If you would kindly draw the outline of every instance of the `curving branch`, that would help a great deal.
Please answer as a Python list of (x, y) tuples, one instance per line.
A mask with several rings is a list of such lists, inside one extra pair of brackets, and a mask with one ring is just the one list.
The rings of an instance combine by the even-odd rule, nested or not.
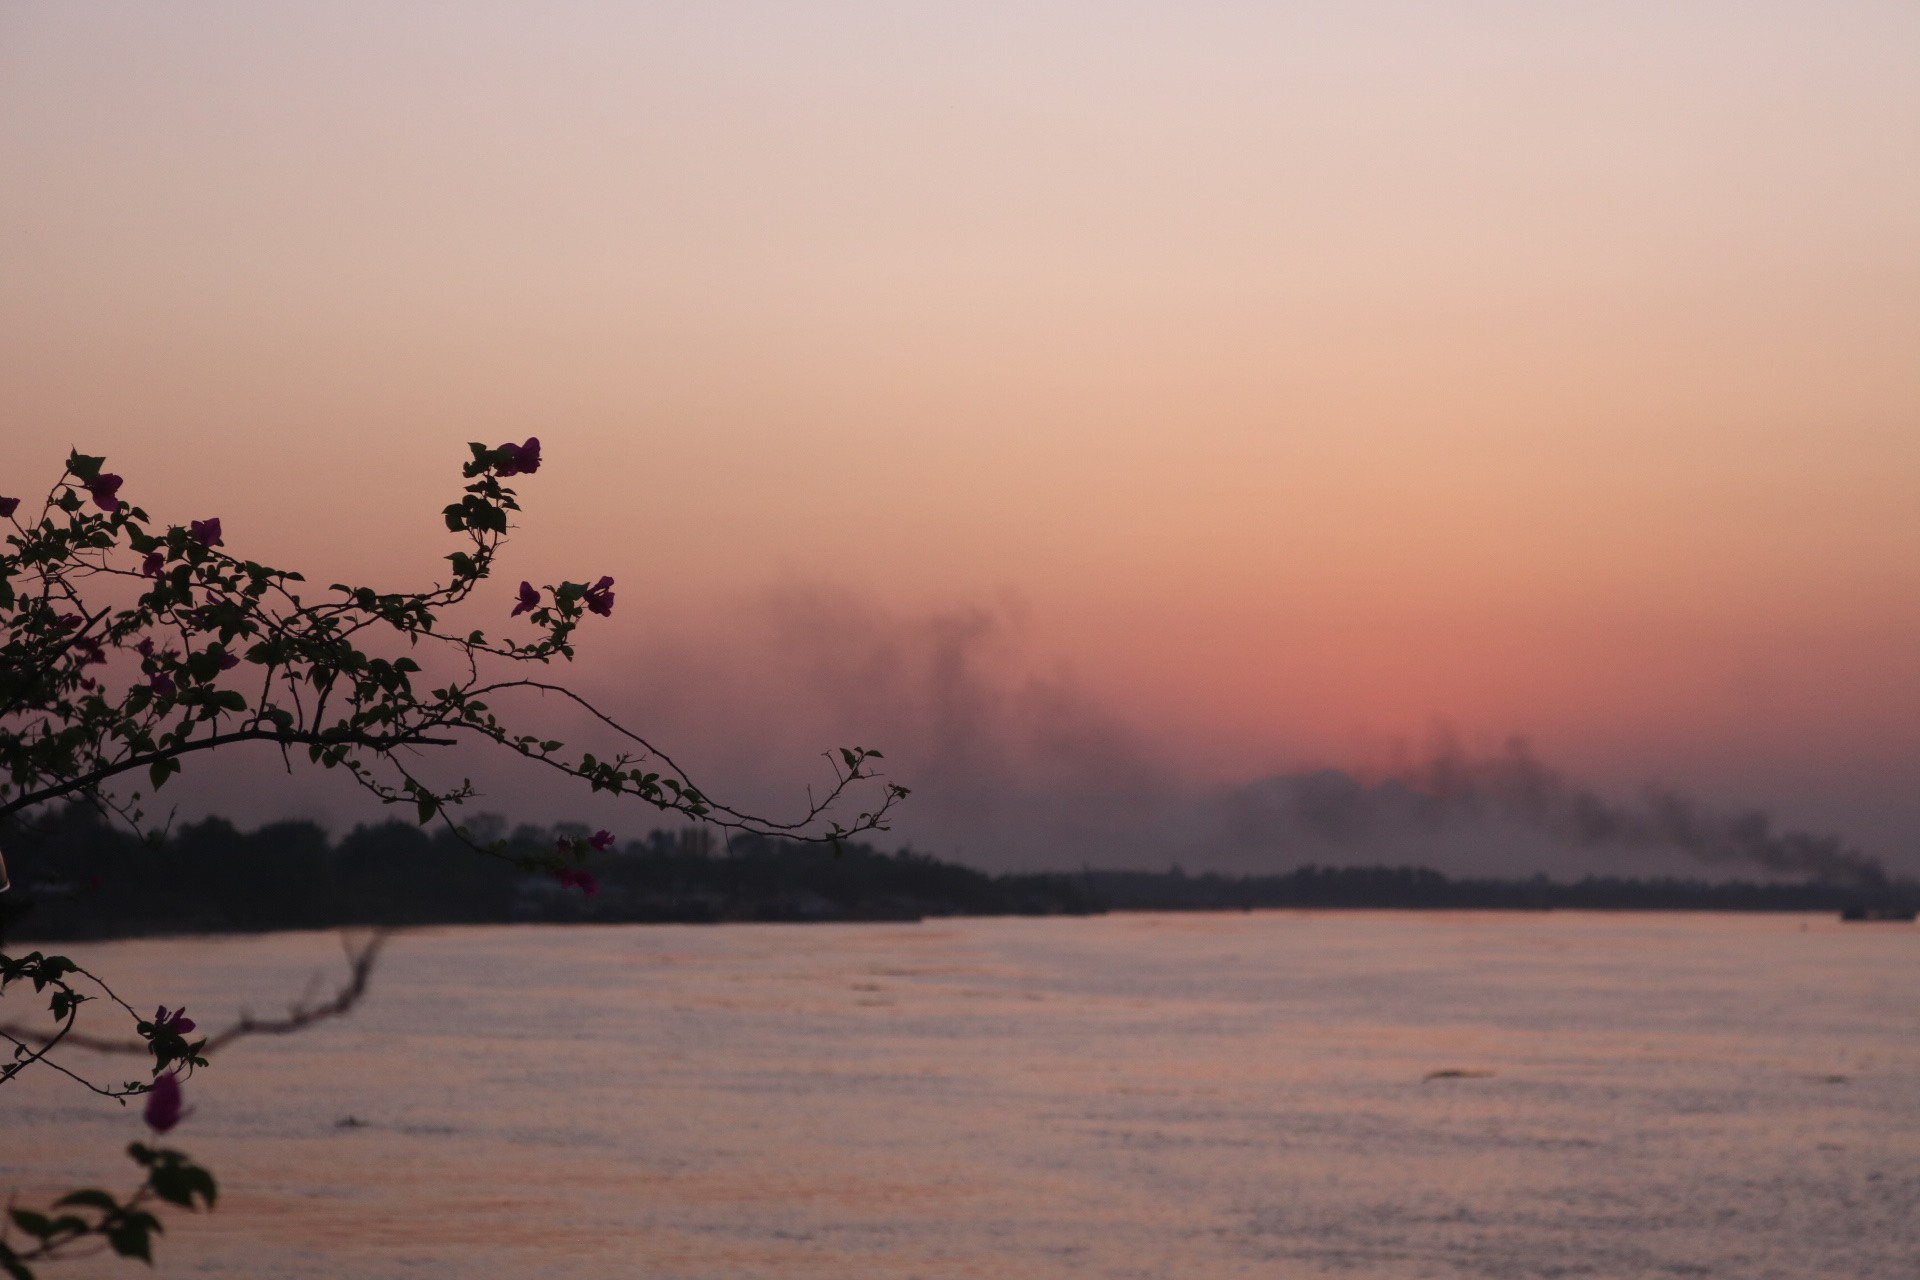
[[(612, 613), (612, 579), (521, 587), (511, 617), (524, 615), (537, 634), (532, 641), (498, 640), (445, 627), (440, 612), (474, 596), (491, 569), (520, 505), (501, 479), (538, 470), (538, 441), (522, 445), (472, 446), (463, 498), (444, 510), (448, 531), (466, 536), (467, 548), (450, 555), (452, 578), (421, 592), (383, 592), (334, 583), (329, 599), (309, 604), (291, 589), (302, 577), (226, 554), (216, 520), (150, 532), (145, 512), (117, 501), (118, 478), (101, 474), (103, 460), (74, 453), (35, 523), (18, 521), (0, 557), (0, 618), (11, 630), (0, 650), (0, 820), (63, 797), (85, 800), (139, 828), (138, 791), (125, 802), (103, 789), (118, 778), (145, 770), (155, 791), (195, 753), (247, 742), (270, 742), (291, 767), (290, 747), (300, 746), (322, 768), (344, 768), (382, 804), (414, 804), (423, 824), (475, 795), (472, 785), (437, 786), (401, 758), (413, 748), (453, 746), (469, 733), (601, 790), (726, 828), (805, 841), (836, 841), (885, 826), (891, 809), (908, 791), (879, 779), (876, 750), (840, 748), (832, 787), (793, 818), (766, 818), (707, 795), (665, 751), (576, 693), (548, 680), (492, 678), (486, 664), (571, 660), (574, 633), (591, 615)], [(520, 688), (561, 696), (582, 708), (633, 748), (607, 761), (558, 753), (563, 745), (507, 724), (486, 707), (485, 696)], [(372, 639), (445, 653), (461, 672), (426, 694), (414, 689), (424, 669), (409, 656), (383, 657), (359, 647)], [(96, 574), (150, 584), (131, 609), (91, 609), (77, 583)], [(140, 657), (137, 681), (110, 696), (97, 669), (121, 651)], [(862, 783), (874, 783), (878, 797), (847, 822), (831, 814)], [(260, 668), (244, 693), (221, 678), (244, 661)], [(137, 568), (111, 558), (119, 550), (140, 558)]]
[[(843, 748), (844, 769), (834, 766), (835, 786), (822, 798), (809, 797), (808, 809), (800, 818), (784, 821), (751, 815), (709, 797), (693, 785), (687, 771), (666, 752), (622, 724), (585, 697), (564, 686), (531, 679), (515, 679), (478, 686), (468, 696), (477, 696), (518, 689), (530, 689), (567, 700), (640, 749), (644, 755), (617, 759), (611, 772), (557, 758), (479, 726), (464, 723), (447, 727), (471, 730), (546, 766), (618, 794), (633, 794), (653, 802), (646, 782), (633, 779), (631, 772), (622, 777), (618, 766), (651, 757), (663, 763), (678, 783), (677, 794), (694, 796), (708, 811), (700, 816), (715, 826), (784, 836), (806, 842), (827, 842), (850, 834), (843, 829), (808, 835), (807, 830), (832, 808), (854, 782), (879, 779), (879, 774), (862, 770), (866, 760), (883, 758), (881, 752), (863, 748)], [(859, 816), (867, 821), (861, 829), (884, 829), (883, 819), (896, 802), (911, 793), (905, 788), (887, 783), (877, 810)]]
[[(276, 1036), (293, 1034), (315, 1024), (346, 1014), (364, 997), (381, 952), (392, 930), (377, 930), (360, 948), (346, 947), (349, 969), (348, 977), (328, 999), (317, 1004), (293, 1003), (284, 1017), (261, 1019), (244, 1010), (237, 1020), (212, 1035), (196, 1048), (199, 1056), (206, 1057), (239, 1040), (254, 1036)], [(95, 1036), (72, 1030), (72, 1018), (59, 1031), (48, 1033), (17, 1023), (0, 1023), (0, 1036), (28, 1049), (38, 1046), (37, 1060), (59, 1043), (103, 1054), (150, 1055), (151, 1043), (144, 1039)], [(0, 1073), (0, 1082), (8, 1077)]]
[(429, 738), (411, 735), (326, 734), (310, 732), (283, 732), (253, 729), (219, 734), (162, 750), (153, 751), (104, 765), (70, 780), (53, 783), (0, 805), (0, 820), (26, 808), (75, 795), (85, 795), (112, 777), (191, 754), (246, 742), (272, 742), (284, 747), (293, 745), (358, 746), (385, 753), (406, 745), (456, 746), (454, 739)]

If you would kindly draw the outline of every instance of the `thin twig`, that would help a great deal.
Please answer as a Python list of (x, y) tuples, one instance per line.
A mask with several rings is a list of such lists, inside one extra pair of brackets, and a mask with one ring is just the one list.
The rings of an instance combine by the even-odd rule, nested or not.
[[(348, 947), (349, 978), (328, 1001), (314, 1006), (296, 1002), (283, 1019), (259, 1019), (243, 1013), (240, 1019), (208, 1038), (198, 1052), (205, 1057), (233, 1042), (249, 1036), (291, 1034), (319, 1022), (346, 1014), (365, 994), (379, 954), (391, 931), (381, 930), (373, 933), (365, 945), (357, 950)], [(100, 1053), (125, 1054), (145, 1054), (151, 1051), (147, 1040), (135, 1038), (125, 1039), (91, 1036), (77, 1031), (55, 1036), (16, 1023), (0, 1024), (0, 1035), (19, 1044), (40, 1043), (43, 1053), (54, 1041)]]

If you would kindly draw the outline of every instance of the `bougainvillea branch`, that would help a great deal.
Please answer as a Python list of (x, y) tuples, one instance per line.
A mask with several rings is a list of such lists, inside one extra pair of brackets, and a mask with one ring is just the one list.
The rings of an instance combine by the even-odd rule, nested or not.
[[(330, 997), (318, 1003), (294, 1002), (280, 1018), (262, 1018), (245, 1011), (231, 1023), (190, 1046), (198, 1059), (207, 1059), (234, 1042), (250, 1037), (287, 1035), (349, 1012), (364, 996), (388, 933), (378, 930), (361, 945), (347, 947), (348, 975)], [(0, 1022), (0, 1039), (35, 1055), (62, 1044), (96, 1053), (145, 1055), (152, 1052), (151, 1037), (112, 1038), (79, 1032), (69, 1018), (50, 1032), (21, 1022)], [(174, 1010), (172, 1018), (164, 1006), (152, 1023), (183, 1038), (198, 1028), (181, 1010)], [(0, 1065), (0, 1083), (29, 1063), (18, 1061)], [(92, 974), (76, 966), (72, 969), (105, 989), (105, 984)], [(128, 1091), (89, 1087), (111, 1096), (127, 1096)], [(62, 966), (72, 964), (63, 957), (41, 957)], [(121, 1004), (137, 1025), (143, 1021), (131, 1008)]]
[[(77, 450), (35, 512), (18, 497), (0, 496), (0, 520), (10, 524), (0, 570), (0, 831), (50, 802), (81, 801), (142, 830), (145, 803), (196, 755), (262, 743), (349, 775), (383, 804), (407, 804), (421, 823), (442, 821), (465, 843), (592, 895), (599, 885), (586, 863), (615, 844), (612, 832), (565, 838), (539, 855), (473, 841), (451, 814), (476, 791), (468, 779), (452, 786), (422, 777), (419, 759), (472, 742), (503, 750), (599, 791), (737, 831), (824, 842), (886, 827), (891, 807), (909, 793), (874, 771), (880, 752), (849, 746), (827, 756), (834, 784), (787, 818), (763, 818), (707, 795), (667, 753), (586, 699), (556, 682), (506, 674), (503, 668), (573, 659), (575, 633), (589, 615), (610, 617), (617, 601), (613, 576), (519, 587), (499, 608), (506, 625), (532, 629), (524, 640), (453, 627), (456, 607), (477, 607), (519, 503), (503, 479), (537, 473), (543, 458), (539, 439), (470, 447), (461, 496), (442, 511), (448, 532), (461, 540), (445, 582), (417, 592), (383, 592), (336, 583), (311, 603), (302, 576), (233, 555), (219, 516), (160, 526), (121, 495), (127, 481)], [(94, 975), (63, 956), (0, 954), (0, 996), (33, 988), (52, 1023), (0, 1022), (0, 1042), (13, 1050), (0, 1069), (0, 1086), (46, 1066), (119, 1103), (144, 1095), (143, 1121), (158, 1136), (190, 1117), (182, 1083), (218, 1048), (244, 1036), (291, 1033), (349, 1010), (365, 991), (380, 938), (351, 957), (351, 979), (328, 1001), (189, 1041), (198, 1028), (184, 1009), (161, 1006), (144, 1018)], [(150, 1261), (156, 1202), (212, 1208), (214, 1178), (179, 1152), (134, 1143), (127, 1149), (145, 1179), (126, 1199), (93, 1188), (64, 1195), (45, 1213), (9, 1204), (0, 1226), (0, 1275), (31, 1280), (29, 1263), (109, 1253)], [(606, 760), (522, 728), (503, 705), (522, 695), (555, 696), (586, 712), (621, 744)], [(151, 1059), (147, 1077), (115, 1086), (92, 1083), (54, 1059), (62, 1048), (139, 1053)], [(76, 1031), (78, 1011), (89, 1003), (113, 1004), (131, 1021), (135, 1039), (113, 1039)], [(856, 793), (872, 797), (855, 816), (841, 817)]]
[[(440, 818), (465, 836), (447, 813), (475, 794), (472, 783), (433, 784), (411, 763), (422, 750), (481, 740), (604, 792), (735, 830), (830, 842), (884, 826), (891, 807), (908, 793), (875, 773), (876, 751), (851, 746), (829, 755), (833, 785), (788, 818), (763, 817), (713, 798), (659, 747), (583, 697), (551, 681), (501, 675), (496, 666), (572, 659), (576, 632), (588, 615), (609, 616), (615, 605), (614, 579), (519, 586), (504, 621), (533, 629), (527, 640), (451, 628), (448, 615), (487, 582), (519, 501), (502, 479), (539, 471), (540, 443), (471, 445), (460, 499), (443, 509), (445, 524), (465, 545), (449, 555), (449, 579), (423, 591), (394, 593), (335, 583), (317, 603), (302, 598), (303, 577), (230, 554), (217, 516), (158, 529), (144, 510), (120, 498), (125, 481), (103, 471), (104, 459), (74, 452), (36, 517), (23, 520), (18, 499), (0, 501), (13, 530), (0, 557), (0, 618), (8, 636), (0, 655), (0, 820), (55, 800), (82, 799), (138, 825), (143, 803), (197, 753), (251, 743), (268, 743), (327, 769), (343, 769), (382, 803), (409, 805), (423, 823)], [(522, 728), (489, 701), (528, 692), (558, 696), (583, 709), (620, 740), (621, 748), (605, 759)], [(873, 799), (849, 818), (836, 816), (861, 784), (871, 784)], [(429, 677), (419, 657), (450, 675)], [(115, 789), (130, 778), (144, 791)], [(423, 694), (415, 685), (445, 680)]]

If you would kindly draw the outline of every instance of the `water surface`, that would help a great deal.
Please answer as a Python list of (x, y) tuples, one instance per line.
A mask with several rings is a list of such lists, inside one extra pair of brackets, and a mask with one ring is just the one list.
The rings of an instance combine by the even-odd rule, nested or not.
[[(216, 1214), (169, 1217), (160, 1275), (272, 1277), (1275, 1277), (1831, 1277), (1911, 1279), (1920, 1251), (1920, 930), (1792, 916), (1277, 913), (933, 922), (921, 926), (484, 927), (400, 936), (352, 1020), (235, 1048), (187, 1086), (196, 1111), (172, 1137), (224, 1179)], [(184, 1000), (205, 1027), (244, 1004), (271, 1013), (338, 962), (331, 935), (117, 943), (73, 949), (142, 1006)], [(118, 1181), (138, 1120), (43, 1073), (0, 1094), (0, 1186)]]

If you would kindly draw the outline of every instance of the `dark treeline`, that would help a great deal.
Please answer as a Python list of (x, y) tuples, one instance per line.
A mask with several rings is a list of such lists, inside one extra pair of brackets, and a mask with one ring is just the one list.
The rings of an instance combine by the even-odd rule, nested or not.
[(1267, 908), (1511, 909), (1520, 910), (1841, 911), (1866, 909), (1894, 915), (1920, 907), (1920, 883), (1901, 879), (1870, 888), (1813, 882), (1796, 883), (1710, 882), (1673, 878), (1649, 879), (1594, 877), (1563, 883), (1542, 875), (1527, 879), (1453, 878), (1423, 867), (1324, 867), (1308, 866), (1286, 873), (1264, 876), (1185, 875), (1177, 870), (1164, 873), (1091, 872), (1087, 880), (1104, 908), (1114, 910), (1223, 910)]
[[(1920, 884), (1901, 880), (1875, 890), (1820, 884), (1591, 879), (1581, 881), (1456, 879), (1418, 868), (1307, 868), (1270, 876), (1123, 872), (993, 875), (909, 851), (886, 854), (860, 843), (831, 848), (749, 837), (721, 844), (706, 830), (659, 831), (594, 858), (600, 892), (590, 897), (502, 860), (477, 855), (449, 835), (398, 822), (360, 827), (336, 842), (310, 822), (285, 822), (242, 833), (219, 818), (188, 825), (157, 844), (139, 840), (76, 808), (7, 835), (6, 851), (16, 890), (0, 898), (0, 925), (19, 939), (75, 939), (163, 933), (239, 932), (348, 926), (523, 922), (664, 922), (910, 920), (931, 916), (1088, 914), (1109, 910), (1236, 910), (1260, 908), (1375, 908), (1834, 911), (1863, 907), (1896, 912), (1920, 907)], [(510, 849), (528, 854), (550, 850), (561, 831), (523, 826), (506, 835)], [(503, 833), (497, 820), (480, 820), (484, 839)]]
[[(76, 807), (30, 828), (9, 831), (4, 848), (16, 889), (0, 899), (0, 924), (17, 939), (65, 939), (167, 933), (240, 932), (344, 926), (524, 922), (668, 922), (910, 920), (932, 915), (1085, 914), (1094, 909), (1081, 875), (992, 875), (908, 851), (888, 855), (856, 842), (842, 848), (737, 836), (724, 846), (707, 830), (659, 831), (592, 858), (599, 891), (592, 897), (562, 886), (552, 874), (528, 874), (509, 861), (478, 854), (447, 833), (396, 822), (360, 827), (336, 842), (311, 822), (282, 822), (244, 833), (219, 818), (184, 826), (158, 844), (143, 841)], [(506, 835), (510, 853), (551, 853), (557, 836), (586, 831), (523, 826)], [(473, 825), (484, 840), (504, 834), (499, 820), (482, 818)]]

